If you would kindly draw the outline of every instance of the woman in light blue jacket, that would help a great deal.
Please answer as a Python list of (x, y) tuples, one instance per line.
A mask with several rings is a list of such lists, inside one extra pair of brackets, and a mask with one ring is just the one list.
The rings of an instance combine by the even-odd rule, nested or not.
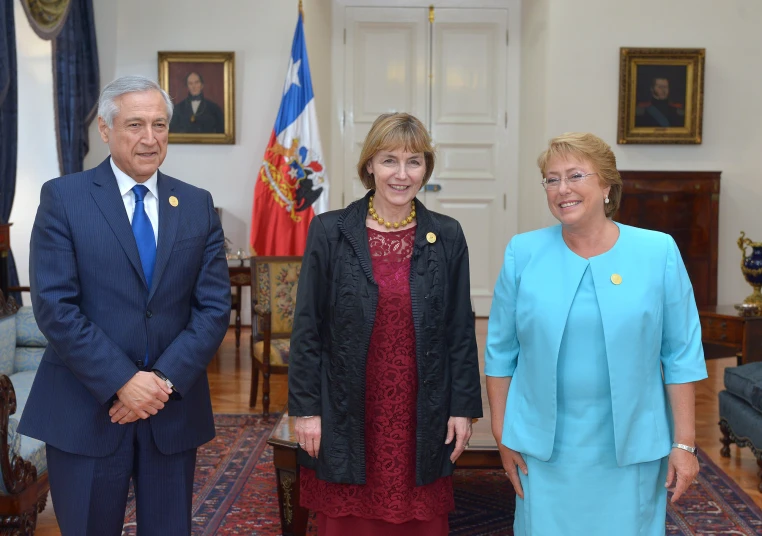
[(538, 160), (550, 210), (560, 225), (514, 236), (506, 250), (504, 264), (496, 285), (488, 328), (485, 368), (493, 429), (506, 473), (517, 492), (515, 536), (601, 535), (652, 536), (665, 534), (667, 490), (673, 490), (672, 502), (678, 499), (699, 472), (695, 451), (694, 383), (707, 377), (701, 343), (700, 324), (691, 284), (674, 240), (668, 235), (615, 223), (610, 219), (619, 206), (623, 186), (609, 145), (592, 134), (568, 133), (553, 139)]

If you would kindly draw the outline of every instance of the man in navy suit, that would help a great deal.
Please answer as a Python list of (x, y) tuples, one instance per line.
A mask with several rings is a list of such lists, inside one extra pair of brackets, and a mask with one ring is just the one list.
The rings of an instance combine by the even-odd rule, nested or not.
[(54, 508), (63, 536), (108, 536), (121, 534), (130, 479), (134, 480), (139, 535), (190, 535), (191, 509), (196, 448), (214, 437), (214, 425), (206, 369), (224, 337), (229, 322), (230, 292), (222, 229), (209, 193), (166, 175), (158, 170), (166, 155), (169, 125), (173, 109), (170, 98), (153, 80), (129, 75), (106, 85), (99, 100), (99, 132), (112, 155), (94, 169), (45, 182), (31, 237), (30, 270), (32, 300), (36, 319), (49, 344), (40, 364), (18, 431), (46, 442), (48, 469)]

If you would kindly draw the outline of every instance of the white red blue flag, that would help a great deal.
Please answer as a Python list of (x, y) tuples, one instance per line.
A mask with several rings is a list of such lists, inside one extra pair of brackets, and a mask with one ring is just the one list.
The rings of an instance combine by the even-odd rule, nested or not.
[(300, 11), (296, 28), (280, 107), (255, 185), (250, 243), (253, 255), (303, 255), (309, 224), (314, 215), (326, 211), (328, 207), (328, 186), (318, 129), (314, 98), (303, 27), (303, 17)]

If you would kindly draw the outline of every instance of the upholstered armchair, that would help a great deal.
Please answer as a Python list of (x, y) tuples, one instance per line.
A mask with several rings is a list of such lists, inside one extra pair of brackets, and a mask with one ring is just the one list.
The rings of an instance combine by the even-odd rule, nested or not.
[(762, 362), (752, 362), (739, 366), (726, 368), (724, 372), (724, 381), (725, 389), (718, 394), (719, 404), (720, 428), (723, 435), (720, 440), (723, 445), (720, 454), (724, 457), (731, 457), (730, 445), (734, 443), (740, 448), (748, 446), (756, 458), (759, 469), (760, 481), (757, 488), (762, 492)]
[(18, 420), (23, 412), (38, 367), (45, 349), (47, 342), (37, 325), (31, 307), (18, 307), (12, 299), (6, 301), (0, 292), (0, 534), (34, 534), (38, 513), (44, 509), (49, 488), (45, 444), (40, 441), (17, 433)]
[(302, 256), (279, 256), (275, 257), (257, 256), (251, 258), (252, 304), (252, 334), (250, 344), (250, 352), (252, 360), (252, 370), (250, 400), (250, 407), (255, 407), (258, 392), (259, 372), (262, 371), (262, 400), (264, 417), (269, 415), (270, 393), (270, 374), (286, 374), (288, 369), (290, 346), (290, 339), (293, 323), (297, 286), (302, 260)]

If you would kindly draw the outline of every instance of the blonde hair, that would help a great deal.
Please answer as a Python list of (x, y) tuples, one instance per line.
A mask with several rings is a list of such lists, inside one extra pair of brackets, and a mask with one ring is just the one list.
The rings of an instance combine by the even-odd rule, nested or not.
[(566, 157), (570, 156), (591, 162), (601, 183), (610, 187), (608, 197), (610, 202), (604, 205), (606, 217), (612, 217), (620, 207), (623, 183), (616, 166), (616, 157), (608, 144), (598, 137), (589, 133), (570, 132), (561, 135), (550, 140), (548, 147), (538, 158), (537, 163), (543, 177), (545, 178), (549, 162), (556, 157)]
[(422, 185), (426, 184), (434, 170), (435, 162), (435, 151), (431, 139), (425, 126), (415, 117), (406, 113), (391, 113), (380, 115), (374, 122), (365, 140), (357, 166), (357, 173), (366, 189), (375, 189), (375, 179), (367, 170), (367, 165), (378, 152), (384, 150), (395, 150), (401, 148), (408, 152), (415, 153), (423, 153), (426, 167)]

